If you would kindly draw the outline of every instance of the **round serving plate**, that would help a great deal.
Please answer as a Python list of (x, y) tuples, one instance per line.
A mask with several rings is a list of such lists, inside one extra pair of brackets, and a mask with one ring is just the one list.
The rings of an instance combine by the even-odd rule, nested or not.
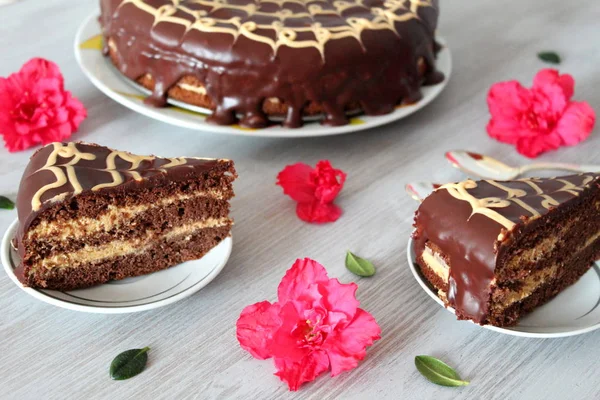
[[(361, 115), (351, 117), (348, 125), (334, 127), (322, 125), (316, 121), (307, 120), (302, 127), (294, 129), (286, 128), (277, 123), (262, 129), (253, 129), (241, 127), (237, 125), (221, 126), (207, 123), (206, 118), (212, 111), (173, 100), (169, 100), (169, 105), (164, 108), (157, 108), (144, 104), (143, 100), (149, 92), (130, 80), (124, 77), (102, 53), (102, 37), (97, 17), (99, 13), (95, 12), (83, 22), (78, 31), (75, 40), (75, 56), (83, 72), (97, 88), (109, 97), (134, 111), (154, 119), (174, 125), (201, 131), (223, 134), (280, 138), (325, 136), (343, 134), (369, 129), (407, 117), (425, 106), (435, 99), (446, 86), (451, 74), (451, 56), (449, 48), (444, 46), (438, 55), (437, 68), (446, 75), (444, 81), (436, 85), (422, 87), (423, 98), (415, 104), (397, 107), (392, 113), (380, 116), (371, 116)], [(445, 43), (443, 39), (437, 38), (441, 45)]]
[(70, 291), (61, 291), (29, 288), (23, 286), (16, 276), (14, 272), (20, 261), (19, 255), (12, 247), (11, 242), (16, 233), (19, 221), (15, 220), (4, 235), (1, 245), (0, 256), (5, 271), (15, 284), (24, 291), (37, 299), (56, 306), (72, 310), (94, 313), (113, 314), (138, 312), (153, 309), (171, 304), (183, 299), (197, 292), (213, 280), (223, 269), (230, 255), (232, 247), (232, 240), (229, 236), (199, 260), (189, 261), (170, 268), (150, 274), (111, 282), (89, 288)]
[[(574, 284), (557, 295), (554, 299), (522, 318), (516, 326), (512, 327), (502, 328), (484, 324), (483, 328), (509, 335), (536, 338), (554, 338), (571, 336), (586, 333), (600, 328), (600, 263), (596, 262), (593, 267)], [(444, 307), (442, 300), (438, 297), (435, 290), (424, 277), (415, 262), (416, 256), (413, 247), (413, 240), (409, 238), (407, 252), (409, 266), (416, 280), (426, 293), (440, 305)], [(454, 313), (454, 309), (447, 307), (448, 312)]]

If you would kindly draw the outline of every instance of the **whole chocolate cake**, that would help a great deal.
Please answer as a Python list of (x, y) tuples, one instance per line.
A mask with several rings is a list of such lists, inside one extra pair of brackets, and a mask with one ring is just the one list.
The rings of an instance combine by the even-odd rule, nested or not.
[(268, 115), (282, 115), (287, 127), (301, 127), (303, 116), (321, 114), (325, 124), (340, 125), (348, 123), (346, 112), (360, 110), (370, 115), (388, 114), (398, 105), (414, 103), (421, 98), (420, 86), (443, 81), (443, 75), (435, 70), (436, 50), (435, 33), (438, 16), (438, 0), (101, 0), (101, 22), (105, 43), (105, 51), (122, 74), (153, 91), (147, 102), (156, 106), (164, 106), (168, 97), (214, 110), (208, 120), (218, 124), (232, 124), (236, 122), (249, 127), (265, 127), (268, 123)]
[(233, 162), (229, 160), (190, 158), (161, 158), (153, 156), (140, 156), (93, 144), (77, 143), (53, 143), (42, 148), (33, 155), (21, 181), (17, 201), (19, 224), (16, 239), (21, 261), (17, 274), (25, 286), (62, 290), (71, 290), (156, 271), (190, 260), (199, 258), (229, 235), (232, 223), (229, 217), (229, 200), (233, 195), (232, 182), (235, 178)]
[(511, 181), (467, 181), (441, 186), (425, 199), (417, 211), (415, 219), (414, 245), (418, 264), (423, 274), (438, 291), (438, 296), (455, 309), (458, 319), (470, 319), (477, 323), (504, 326), (516, 324), (521, 316), (542, 304), (579, 279), (600, 256), (600, 174), (585, 173), (578, 175), (547, 179), (526, 179)]

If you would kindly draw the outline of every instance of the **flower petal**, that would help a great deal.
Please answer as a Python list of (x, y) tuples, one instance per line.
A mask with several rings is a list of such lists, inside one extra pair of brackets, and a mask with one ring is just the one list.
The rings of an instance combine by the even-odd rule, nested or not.
[(37, 81), (43, 78), (55, 78), (59, 79), (61, 90), (64, 82), (63, 77), (57, 64), (49, 60), (41, 58), (33, 58), (24, 64), (18, 74), (20, 74), (25, 79), (29, 81)]
[(302, 220), (311, 223), (327, 223), (336, 221), (342, 214), (342, 209), (338, 206), (332, 203), (322, 203), (317, 200), (311, 202), (301, 203), (297, 203), (296, 212), (297, 216)]
[(490, 112), (493, 118), (497, 118), (501, 119), (508, 118), (513, 118), (528, 110), (531, 103), (531, 95), (529, 90), (525, 88), (517, 81), (509, 81), (493, 84), (488, 93), (487, 101)]
[(310, 180), (316, 185), (315, 194), (315, 198), (322, 203), (329, 203), (333, 202), (343, 187), (347, 175), (342, 171), (338, 169), (334, 169), (329, 160), (322, 160), (317, 163), (315, 170), (310, 173)]
[(361, 309), (358, 309), (353, 320), (343, 329), (334, 330), (327, 339), (322, 348), (327, 351), (331, 366), (331, 375), (335, 376), (342, 372), (355, 368), (360, 360), (364, 358), (366, 354), (366, 347), (371, 346), (375, 340), (379, 340), (381, 331), (379, 326), (371, 314)]
[(280, 327), (281, 321), (278, 314), (280, 310), (280, 306), (276, 303), (272, 304), (267, 301), (263, 301), (246, 307), (242, 312), (236, 324), (237, 331), (236, 334), (241, 347), (251, 353), (255, 358), (262, 359), (266, 359), (271, 357), (271, 343), (274, 332)]
[(276, 358), (274, 359), (277, 370), (275, 374), (277, 376), (283, 381), (287, 383), (290, 391), (297, 391), (303, 383), (312, 381), (319, 375), (326, 371), (329, 366), (329, 360), (327, 354), (323, 351), (316, 350), (307, 355), (298, 362), (294, 362), (284, 359)]
[(309, 328), (299, 311), (303, 308), (300, 306), (297, 307), (294, 301), (289, 301), (282, 306), (279, 316), (282, 322), (280, 327), (274, 332), (271, 344), (271, 355), (275, 358), (285, 359), (294, 362), (299, 362), (312, 350), (308, 347), (300, 345), (305, 337), (305, 330)]
[(320, 263), (308, 258), (298, 259), (286, 273), (279, 284), (278, 291), (278, 301), (282, 304), (302, 297), (312, 284), (322, 282), (327, 282), (329, 278), (325, 269)]
[(538, 72), (534, 78), (533, 85), (533, 89), (541, 88), (552, 85), (558, 85), (562, 89), (567, 101), (570, 100), (574, 93), (574, 87), (575, 83), (573, 77), (569, 74), (564, 74), (560, 75), (558, 70), (552, 69), (543, 69)]
[(309, 202), (314, 199), (315, 187), (310, 181), (309, 177), (312, 169), (309, 165), (302, 163), (297, 163), (295, 164), (286, 166), (277, 176), (277, 184), (283, 188), (285, 194), (289, 196), (294, 200), (298, 202)]
[[(331, 312), (339, 312), (345, 314), (348, 320), (349, 321), (353, 319), (358, 309), (360, 303), (356, 298), (356, 291), (358, 287), (355, 283), (343, 284), (338, 281), (340, 280), (333, 278), (335, 279), (330, 279), (325, 283), (319, 284), (323, 298), (323, 305)], [(334, 321), (331, 321), (332, 326)]]
[(562, 138), (564, 145), (572, 146), (586, 139), (594, 128), (595, 122), (595, 112), (587, 102), (571, 102), (567, 107), (564, 113), (558, 123), (556, 129), (556, 133)]
[(534, 158), (543, 153), (550, 150), (555, 150), (559, 148), (562, 142), (561, 137), (556, 133), (553, 133), (545, 135), (539, 135), (523, 136), (518, 139), (516, 146), (518, 152), (523, 155), (530, 158)]
[(520, 121), (523, 114), (527, 113), (531, 106), (532, 102), (532, 97), (530, 92), (521, 86), (519, 82), (515, 81), (495, 83), (490, 89), (487, 100), (491, 118), (487, 126), (487, 131), (490, 136), (500, 141), (513, 144), (516, 143), (521, 127)]

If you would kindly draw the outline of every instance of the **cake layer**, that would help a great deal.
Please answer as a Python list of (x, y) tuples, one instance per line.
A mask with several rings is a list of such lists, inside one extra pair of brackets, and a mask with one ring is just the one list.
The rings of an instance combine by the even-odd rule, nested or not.
[[(182, 207), (191, 206), (193, 210), (187, 210), (188, 214), (194, 212), (195, 217), (204, 218), (210, 216), (215, 209), (224, 209), (225, 214), (228, 209), (228, 198), (224, 198), (219, 191), (200, 191), (195, 193), (185, 194), (178, 194), (149, 203), (119, 207), (111, 204), (106, 207), (106, 211), (94, 217), (82, 216), (73, 219), (63, 218), (56, 220), (41, 219), (35, 227), (27, 232), (26, 238), (30, 240), (45, 240), (53, 243), (69, 239), (74, 239), (100, 232), (112, 232), (126, 222), (135, 225), (150, 219), (151, 215), (159, 210), (171, 214), (173, 209), (177, 210)], [(186, 212), (182, 209), (181, 213)]]
[(94, 245), (86, 245), (80, 249), (61, 253), (56, 253), (51, 256), (34, 260), (29, 263), (32, 273), (41, 269), (64, 268), (76, 268), (83, 264), (94, 263), (100, 260), (122, 256), (134, 253), (142, 252), (153, 245), (153, 242), (159, 240), (169, 240), (176, 237), (192, 235), (201, 230), (207, 228), (231, 227), (231, 220), (226, 217), (216, 219), (212, 218), (202, 221), (198, 221), (178, 226), (163, 232), (159, 232), (151, 230), (145, 230), (141, 236), (123, 239), (116, 239), (105, 243)]
[[(229, 210), (229, 204), (227, 200), (217, 200), (209, 197), (199, 196), (171, 202), (167, 205), (161, 205), (162, 201), (144, 206), (135, 206), (137, 212), (132, 213), (130, 206), (123, 209), (113, 208), (108, 215), (104, 214), (97, 219), (86, 217), (38, 225), (35, 229), (38, 234), (27, 238), (26, 242), (31, 250), (24, 258), (27, 263), (65, 251), (75, 251), (87, 245), (94, 245), (120, 239), (141, 237), (149, 230), (160, 233), (182, 225), (204, 220), (227, 217)], [(45, 225), (47, 230), (40, 229)]]
[(229, 212), (229, 203), (227, 199), (218, 199), (204, 196), (204, 192), (188, 193), (162, 198), (158, 196), (144, 205), (137, 205), (118, 207), (111, 204), (106, 207), (107, 211), (95, 218), (84, 216), (74, 219), (68, 214), (61, 214), (59, 219), (45, 219), (46, 213), (40, 215), (42, 221), (23, 238), (23, 242), (30, 250), (23, 258), (24, 263), (28, 264), (57, 253), (68, 251), (74, 251), (87, 245), (93, 245), (123, 238), (135, 238), (145, 234), (146, 229), (161, 232), (177, 226), (207, 219), (226, 217)]
[(201, 229), (195, 232), (182, 234), (176, 237), (172, 236), (166, 236), (149, 244), (143, 251), (133, 252), (110, 258), (102, 258), (93, 263), (81, 264), (76, 268), (65, 268), (39, 269), (25, 277), (27, 285), (64, 291), (101, 284), (111, 280), (117, 280), (146, 274), (167, 268), (188, 261), (200, 258), (229, 235), (230, 225)]

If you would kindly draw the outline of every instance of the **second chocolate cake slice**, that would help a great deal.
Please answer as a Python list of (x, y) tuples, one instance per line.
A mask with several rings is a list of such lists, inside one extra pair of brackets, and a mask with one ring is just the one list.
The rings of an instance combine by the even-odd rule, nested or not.
[(25, 286), (62, 290), (82, 288), (118, 279), (145, 274), (170, 267), (186, 261), (200, 258), (229, 235), (232, 224), (229, 214), (229, 200), (233, 195), (232, 183), (236, 176), (232, 160), (193, 158), (163, 158), (152, 156), (141, 156), (93, 144), (77, 143), (53, 143), (35, 153), (25, 171), (20, 185), (17, 202), (19, 225), (16, 240), (22, 263), (17, 272)]
[(549, 179), (525, 179), (505, 182), (489, 180), (479, 181), (468, 180), (463, 182), (443, 185), (424, 200), (416, 213), (414, 239), (417, 261), (423, 274), (436, 289), (447, 305), (453, 307), (459, 319), (470, 319), (477, 323), (504, 326), (516, 324), (521, 316), (549, 300), (561, 291), (578, 280), (600, 256), (600, 174), (586, 173)]

